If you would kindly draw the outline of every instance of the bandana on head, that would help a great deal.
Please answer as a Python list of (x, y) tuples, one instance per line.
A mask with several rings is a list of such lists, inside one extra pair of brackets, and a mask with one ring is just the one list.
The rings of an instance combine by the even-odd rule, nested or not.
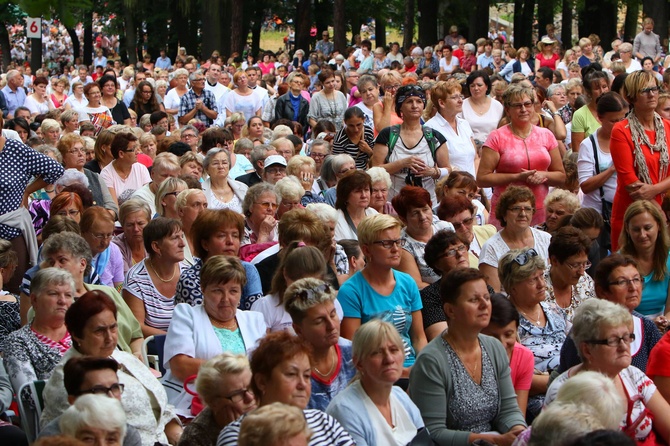
[(426, 103), (426, 97), (425, 93), (423, 89), (417, 85), (406, 85), (399, 88), (396, 93), (396, 100), (395, 107), (396, 113), (399, 117), (401, 113), (400, 111), (402, 104), (409, 98), (413, 96), (420, 97), (425, 107)]

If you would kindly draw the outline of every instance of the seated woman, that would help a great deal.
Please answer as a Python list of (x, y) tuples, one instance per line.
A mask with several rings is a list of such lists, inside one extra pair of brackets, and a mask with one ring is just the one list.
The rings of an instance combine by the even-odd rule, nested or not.
[(371, 319), (380, 319), (393, 323), (403, 340), (405, 355), (403, 377), (407, 377), (416, 357), (426, 343), (421, 313), (422, 305), (417, 286), (409, 275), (395, 270), (400, 264), (400, 252), (405, 242), (400, 236), (400, 220), (382, 213), (365, 218), (359, 227), (359, 241), (367, 262), (366, 267), (345, 282), (338, 293), (338, 299), (342, 305), (344, 314), (341, 326), (342, 336), (350, 340), (360, 325)]
[[(268, 295), (258, 300), (251, 306), (251, 310), (263, 314), (266, 323), (270, 332), (284, 330), (294, 334), (293, 320), (284, 307), (285, 303), (286, 291), (291, 284), (300, 279), (308, 277), (326, 281), (328, 273), (324, 256), (318, 248), (311, 246), (306, 246), (301, 242), (292, 242), (282, 250), (280, 263), (274, 274), (270, 291)], [(342, 314), (342, 309), (337, 300), (335, 304), (339, 318)]]
[[(341, 244), (335, 240), (335, 228), (337, 223), (338, 213), (333, 207), (325, 203), (311, 203), (306, 206), (307, 210), (315, 214), (329, 230), (329, 234), (331, 237), (331, 247), (334, 247), (334, 253), (331, 257), (326, 259), (328, 272), (337, 276), (338, 285), (344, 283), (353, 273), (351, 272), (347, 254)], [(359, 246), (357, 240), (348, 240), (357, 246)], [(360, 257), (359, 253), (356, 257)]]
[(118, 341), (116, 306), (110, 297), (99, 291), (89, 291), (72, 304), (65, 317), (67, 327), (72, 335), (73, 346), (56, 367), (43, 392), (44, 408), (40, 421), (42, 428), (69, 408), (67, 391), (64, 385), (64, 366), (71, 358), (84, 356), (93, 357), (111, 357), (119, 363), (118, 379), (124, 386), (121, 402), (127, 417), (127, 423), (139, 432), (143, 445), (153, 445), (155, 442), (177, 444), (182, 429), (172, 406), (168, 404), (164, 388), (149, 370), (137, 357), (116, 348)]
[(491, 294), (491, 319), (488, 326), (482, 330), (482, 334), (497, 338), (504, 346), (510, 362), (511, 378), (516, 394), (517, 402), (522, 413), (526, 412), (528, 397), (534, 371), (534, 357), (531, 351), (516, 340), (519, 326), (519, 313), (506, 296), (500, 293)]
[(203, 293), (203, 303), (193, 307), (187, 304), (176, 305), (167, 333), (163, 355), (166, 373), (162, 381), (170, 402), (175, 405), (177, 414), (183, 417), (192, 417), (191, 408), (192, 395), (185, 390), (184, 383), (189, 377), (197, 374), (200, 367), (207, 360), (224, 352), (230, 352), (236, 354), (247, 354), (254, 349), (258, 340), (266, 334), (267, 327), (260, 313), (238, 310), (242, 288), (246, 280), (245, 271), (239, 260), (233, 257), (220, 255), (211, 257), (205, 262), (201, 271), (201, 286)]
[(277, 242), (277, 225), (278, 221), (276, 215), (281, 199), (274, 186), (274, 185), (264, 182), (253, 185), (246, 193), (242, 206), (242, 212), (245, 217), (245, 224), (243, 238), (241, 244), (243, 246), (254, 244), (265, 244)]
[(282, 215), (292, 209), (304, 207), (301, 203), (301, 199), (304, 193), (304, 190), (297, 178), (292, 176), (288, 176), (281, 179), (275, 183), (274, 187), (280, 198), (280, 203), (277, 212), (277, 219), (280, 220)]
[(497, 218), (503, 228), (489, 239), (482, 247), (479, 262), (479, 268), (486, 277), (487, 283), (497, 291), (501, 291), (501, 283), (498, 277), (500, 259), (511, 250), (532, 247), (542, 260), (548, 260), (548, 248), (551, 237), (548, 233), (531, 227), (530, 225), (535, 209), (535, 197), (530, 189), (524, 186), (509, 186), (499, 197), (495, 212)]
[(59, 424), (62, 434), (80, 441), (85, 444), (123, 445), (126, 434), (126, 415), (121, 403), (117, 400), (106, 395), (88, 394), (79, 397), (62, 415)]
[(129, 199), (120, 206), (119, 215), (119, 220), (123, 232), (115, 236), (112, 241), (119, 249), (123, 257), (124, 271), (124, 276), (127, 274), (131, 267), (147, 258), (147, 252), (143, 240), (143, 229), (148, 224), (152, 217), (150, 209), (146, 203), (140, 199)]
[(131, 268), (128, 272), (123, 285), (122, 296), (140, 324), (145, 337), (158, 334), (165, 334), (170, 323), (175, 304), (174, 298), (177, 284), (181, 271), (186, 266), (182, 263), (184, 256), (184, 243), (180, 221), (159, 217), (147, 223), (143, 230), (143, 241), (149, 256)]
[(276, 402), (251, 412), (241, 424), (238, 442), (238, 446), (269, 445), (286, 444), (307, 445), (313, 434), (309, 428), (303, 412), (297, 407)]
[[(308, 426), (312, 433), (309, 445), (324, 444), (338, 446), (350, 446), (356, 443), (335, 418), (315, 409), (306, 409), (310, 399), (311, 387), (310, 379), (311, 369), (310, 349), (301, 339), (288, 333), (282, 331), (269, 334), (261, 340), (256, 350), (252, 353), (250, 362), (253, 375), (251, 383), (251, 388), (256, 396), (260, 408), (277, 402), (294, 406), (302, 410)], [(244, 415), (221, 430), (216, 446), (230, 446), (237, 445), (241, 422), (245, 419)]]
[(114, 219), (106, 209), (98, 206), (94, 206), (87, 209), (82, 215), (80, 223), (81, 232), (82, 236), (90, 246), (92, 256), (91, 265), (100, 279), (101, 284), (118, 289), (122, 284), (124, 279), (123, 258), (121, 253), (117, 245), (111, 243), (114, 233)]
[(74, 282), (70, 273), (54, 268), (44, 268), (36, 273), (31, 283), (30, 301), (35, 314), (33, 319), (28, 324), (8, 335), (5, 345), (4, 360), (14, 392), (18, 392), (22, 385), (37, 380), (45, 380), (49, 378), (57, 364), (72, 345), (70, 334), (65, 324), (65, 313), (73, 302), (75, 290)]
[[(337, 395), (328, 406), (327, 413), (335, 418), (353, 438), (357, 445), (400, 444), (410, 444), (424, 426), (419, 409), (402, 389), (393, 384), (402, 376), (404, 356), (403, 342), (393, 325), (379, 320), (371, 320), (360, 327), (354, 336), (353, 345), (353, 359), (357, 372), (351, 384)], [(380, 362), (385, 366), (380, 368)]]
[(328, 283), (316, 278), (304, 278), (296, 281), (288, 287), (285, 293), (284, 307), (291, 316), (293, 323), (293, 328), (301, 339), (312, 348), (312, 372), (311, 377), (312, 393), (308, 407), (325, 411), (332, 399), (346, 387), (356, 372), (352, 359), (352, 345), (350, 341), (340, 337), (340, 317), (338, 313), (339, 304), (336, 299), (336, 292)]
[[(467, 254), (468, 246), (454, 231), (443, 230), (436, 233), (426, 244), (424, 255), (424, 262), (443, 278), (452, 270), (458, 268), (465, 268), (469, 266)], [(425, 333), (428, 341), (438, 337), (447, 327), (446, 317), (442, 308), (442, 301), (440, 290), (443, 280), (439, 280), (419, 291), (423, 307), (421, 311)]]
[(114, 160), (104, 167), (100, 173), (100, 177), (108, 187), (113, 199), (118, 203), (118, 198), (127, 190), (137, 190), (152, 180), (146, 167), (137, 161), (137, 154), (141, 153), (138, 139), (132, 132), (122, 132), (116, 134), (111, 144), (110, 150)]
[[(32, 219), (34, 228), (37, 236), (40, 236), (43, 229), (51, 216), (56, 215), (62, 215), (72, 219), (79, 223), (81, 219), (81, 215), (84, 211), (84, 206), (81, 198), (79, 194), (72, 192), (66, 192), (62, 191), (63, 187), (61, 184), (60, 189), (52, 200), (33, 200), (30, 205), (29, 211)], [(68, 181), (77, 181), (86, 179), (83, 175), (72, 171), (65, 171), (64, 176), (68, 177)], [(63, 182), (63, 176), (56, 181), (56, 183)]]
[(312, 193), (313, 185), (317, 178), (316, 164), (313, 158), (308, 156), (296, 155), (289, 160), (286, 171), (287, 175), (292, 176), (298, 179), (303, 189), (303, 192), (300, 198), (300, 202), (302, 206), (306, 206), (311, 203), (320, 203), (324, 201), (320, 194), (316, 194)]
[(161, 183), (156, 192), (155, 199), (155, 205), (158, 216), (175, 219), (179, 219), (179, 215), (175, 206), (178, 194), (183, 191), (188, 189), (188, 186), (186, 182), (178, 178), (167, 178)]
[(519, 342), (533, 352), (535, 364), (535, 373), (532, 379), (527, 413), (536, 416), (541, 409), (551, 372), (559, 366), (560, 350), (567, 336), (569, 325), (565, 314), (555, 303), (546, 301), (546, 283), (544, 278), (545, 262), (532, 247), (519, 250), (511, 250), (500, 259), (499, 280), (507, 292), (510, 301), (520, 313), (518, 332)]
[(442, 200), (437, 210), (438, 219), (451, 223), (459, 237), (469, 243), (469, 247), (468, 258), (470, 266), (474, 268), (478, 267), (482, 247), (497, 231), (494, 225), (486, 224), (476, 224), (476, 208), (473, 203), (477, 200), (471, 200), (460, 194), (447, 194)]
[(578, 196), (567, 190), (557, 188), (550, 192), (546, 197), (544, 201), (544, 206), (546, 219), (544, 223), (540, 224), (537, 228), (548, 233), (553, 234), (560, 226), (559, 224), (562, 217), (566, 215), (573, 215), (580, 207), (580, 202)]
[(462, 196), (470, 200), (475, 208), (474, 217), (475, 215), (475, 225), (485, 225), (488, 223), (489, 215), (488, 207), (490, 206), (484, 193), (478, 199), (479, 193), (484, 191), (478, 187), (475, 177), (468, 172), (455, 170), (449, 173), (447, 178), (439, 181), (436, 193), (439, 201), (447, 197)]
[(626, 415), (620, 420), (620, 428), (640, 444), (667, 443), (670, 438), (670, 406), (663, 397), (654, 384), (645, 374), (631, 364), (630, 344), (635, 340), (630, 312), (621, 306), (601, 299), (590, 299), (582, 304), (575, 313), (571, 335), (578, 348), (583, 363), (573, 367), (559, 376), (550, 386), (545, 399), (545, 405), (550, 405), (562, 385), (573, 376), (585, 371), (594, 371), (602, 373), (614, 381), (621, 396), (628, 402)]
[(196, 390), (206, 407), (185, 427), (179, 444), (193, 446), (210, 446), (215, 445), (220, 431), (226, 426), (241, 416), (257, 408), (255, 396), (249, 388), (252, 378), (252, 374), (246, 354), (234, 354), (226, 352), (212, 358), (200, 366), (195, 385)]
[(378, 214), (377, 211), (370, 207), (370, 201), (372, 185), (371, 178), (366, 172), (355, 169), (347, 173), (337, 182), (337, 191), (335, 207), (338, 211), (338, 219), (335, 231), (335, 239), (353, 239), (358, 240), (357, 228), (361, 221), (367, 216)]
[[(588, 255), (591, 245), (591, 241), (581, 230), (571, 227), (564, 227), (555, 232), (551, 240), (548, 250), (550, 262), (545, 271), (546, 293), (546, 300), (557, 305), (566, 316), (567, 320), (571, 322), (576, 308), (584, 301), (595, 296), (594, 280), (585, 272), (591, 265), (588, 259)], [(547, 216), (551, 215), (550, 203), (547, 207)]]
[(230, 154), (225, 150), (220, 148), (209, 149), (203, 163), (204, 170), (209, 176), (203, 183), (203, 189), (208, 201), (208, 207), (212, 209), (230, 209), (237, 212), (242, 212), (242, 204), (248, 189), (247, 185), (231, 178), (229, 175), (231, 164)]
[[(643, 316), (635, 310), (640, 301), (643, 282), (635, 259), (615, 253), (602, 260), (596, 270), (595, 279), (595, 287), (596, 297), (618, 304), (628, 309), (633, 319), (633, 330), (636, 340), (630, 344), (632, 364), (643, 372), (647, 372), (648, 360), (650, 365), (654, 346), (661, 340), (661, 333), (652, 320)], [(561, 349), (560, 366), (557, 371), (561, 373), (581, 362), (577, 348), (571, 337), (567, 337)], [(653, 375), (647, 374), (653, 379)]]
[(401, 232), (401, 236), (405, 241), (401, 255), (401, 259), (398, 270), (410, 275), (421, 289), (439, 280), (440, 276), (424, 262), (424, 250), (426, 244), (434, 234), (441, 230), (453, 230), (453, 226), (449, 223), (437, 219), (433, 213), (430, 195), (425, 188), (414, 186), (404, 186), (392, 200), (392, 204), (404, 226)]
[(390, 201), (388, 201), (388, 193), (392, 183), (389, 173), (381, 167), (372, 167), (366, 171), (371, 178), (372, 188), (370, 203), (370, 207), (374, 209), (379, 213), (387, 214), (396, 216), (396, 213)]
[[(244, 230), (244, 218), (239, 214), (229, 209), (217, 210), (206, 209), (201, 212), (191, 226), (190, 236), (194, 246), (194, 264), (180, 274), (175, 293), (175, 304), (186, 303), (192, 306), (203, 304), (200, 274), (204, 263), (213, 256), (223, 255), (236, 257), (238, 256)], [(241, 261), (245, 270), (246, 282), (243, 286), (239, 309), (248, 310), (262, 295), (262, 289), (259, 275), (255, 266), (248, 262)]]
[[(119, 293), (111, 286), (88, 284), (84, 280), (91, 270), (92, 260), (91, 252), (85, 240), (77, 234), (69, 233), (54, 234), (43, 244), (42, 251), (44, 260), (43, 265), (68, 271), (74, 280), (75, 286), (75, 296), (80, 296), (89, 291), (98, 290), (109, 296), (114, 302), (117, 307), (118, 317), (118, 341), (120, 349), (140, 357), (143, 338), (140, 325)], [(30, 319), (31, 312), (27, 315)]]
[(429, 343), (418, 358), (410, 375), (410, 396), (419, 409), (433, 441), (440, 445), (469, 445), (479, 439), (496, 444), (511, 444), (514, 439), (526, 426), (525, 419), (518, 406), (510, 375), (509, 360), (501, 343), (490, 337), (481, 335), (481, 331), (488, 326), (491, 314), (490, 296), (482, 273), (472, 268), (459, 268), (451, 271), (446, 277), (441, 292), (449, 328)]

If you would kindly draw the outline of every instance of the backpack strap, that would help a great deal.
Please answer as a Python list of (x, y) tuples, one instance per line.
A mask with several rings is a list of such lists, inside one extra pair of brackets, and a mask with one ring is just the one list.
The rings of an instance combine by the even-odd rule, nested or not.
[[(433, 132), (432, 128), (426, 126), (422, 126), (423, 133), (426, 140), (429, 146), (432, 158), (436, 163), (436, 152), (439, 146), (438, 141)], [(397, 141), (400, 136), (400, 125), (395, 125), (390, 127), (390, 132), (389, 139), (387, 144), (388, 148), (388, 152), (384, 163), (388, 163), (393, 150)]]
[(388, 163), (391, 155), (399, 137), (400, 133), (400, 125), (394, 125), (390, 127), (390, 132), (389, 139), (387, 144), (388, 148), (388, 151), (385, 159), (385, 163)]

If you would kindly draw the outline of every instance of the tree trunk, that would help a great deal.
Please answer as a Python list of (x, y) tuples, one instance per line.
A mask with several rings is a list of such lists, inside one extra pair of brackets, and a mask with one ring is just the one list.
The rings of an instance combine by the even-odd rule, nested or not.
[(42, 37), (38, 38), (33, 38), (29, 39), (31, 44), (31, 52), (30, 65), (33, 73), (36, 73), (38, 69), (40, 69), (42, 65)]
[(628, 5), (624, 25), (624, 41), (632, 42), (634, 38), (637, 33), (637, 29), (639, 12), (639, 3), (633, 1), (629, 1)]
[(188, 13), (188, 30), (187, 39), (183, 46), (185, 46), (188, 54), (197, 56), (199, 53), (199, 27), (198, 25), (200, 17), (199, 10), (195, 7), (191, 7)]
[(85, 14), (84, 21), (84, 46), (83, 63), (87, 66), (91, 66), (93, 59), (93, 39), (92, 16), (93, 12), (91, 10)]
[(561, 35), (561, 39), (563, 44), (563, 50), (568, 49), (572, 47), (572, 31), (573, 9), (573, 0), (563, 0), (562, 7)]
[(204, 0), (202, 2), (201, 20), (202, 24), (202, 59), (208, 59), (214, 50), (221, 50), (220, 45), (222, 27), (218, 26), (222, 19), (220, 4), (218, 1)]
[(334, 49), (344, 54), (347, 45), (346, 34), (345, 4), (345, 0), (334, 0), (333, 17), (333, 33)]
[(662, 45), (666, 39), (667, 41), (668, 31), (668, 7), (667, 0), (660, 1), (656, 0), (643, 0), (643, 17), (651, 17), (654, 21), (654, 28), (653, 32), (659, 35)]
[(382, 13), (378, 12), (377, 16), (375, 16), (375, 47), (386, 47), (386, 19)]
[(405, 15), (404, 26), (403, 47), (406, 51), (411, 47), (413, 40), (414, 22), (415, 8), (414, 4), (414, 0), (405, 0)]
[(599, 26), (598, 36), (602, 39), (600, 44), (605, 52), (611, 50), (611, 43), (616, 37), (617, 28), (618, 4), (610, 1), (601, 3), (598, 22)]
[[(438, 6), (438, 2), (434, 0), (419, 0), (417, 5), (419, 12), (419, 45), (421, 46), (432, 45), (439, 40), (437, 30)], [(488, 0), (484, 0), (486, 1), (488, 4)]]
[(295, 28), (296, 41), (295, 48), (304, 50), (307, 53), (309, 53), (311, 37), (310, 38), (311, 20), (311, 4), (310, 0), (299, 0), (297, 7), (295, 23)]
[[(468, 41), (475, 42), (480, 37), (488, 35), (489, 27), (489, 0), (475, 0), (470, 3), (469, 27), (468, 34)], [(437, 42), (437, 36), (431, 42)], [(435, 10), (435, 18), (437, 14), (437, 10)], [(432, 2), (436, 7), (436, 2)], [(542, 1), (549, 1), (547, 0), (539, 0)]]
[(73, 47), (73, 54), (74, 58), (81, 57), (81, 46), (77, 35), (74, 29), (75, 28), (66, 28), (67, 32), (71, 39)]
[(238, 0), (232, 0), (231, 7), (231, 33), (230, 54), (237, 52), (241, 57), (246, 41), (246, 37), (243, 32), (244, 26), (243, 19), (244, 13), (243, 9), (244, 3)]
[(514, 47), (519, 48), (523, 46), (530, 47), (532, 44), (532, 28), (534, 9), (534, 0), (520, 0), (515, 2), (514, 11)]
[(3, 72), (6, 72), (8, 67), (11, 62), (11, 53), (10, 55), (11, 48), (8, 31), (6, 26), (0, 26), (0, 48), (2, 52), (2, 66)]
[(125, 33), (121, 33), (125, 38), (125, 47), (128, 66), (129, 65), (135, 66), (137, 62), (137, 53), (136, 48), (137, 35), (133, 11), (127, 6), (125, 2), (122, 2), (125, 21)]
[(538, 40), (544, 35), (546, 34), (546, 25), (554, 23), (553, 10), (554, 12), (554, 0), (538, 0)]
[(259, 59), (262, 60), (262, 58), (259, 54), (260, 50), (260, 41), (261, 31), (264, 19), (264, 8), (260, 5), (257, 4), (257, 9), (255, 12), (252, 28), (252, 36), (251, 51), (253, 55), (259, 55)]
[[(226, 62), (231, 53), (231, 32), (219, 32), (219, 50), (223, 59), (224, 63)], [(220, 23), (223, 30), (232, 30), (232, 25), (231, 14), (227, 13), (231, 10), (232, 6), (230, 0), (223, 0), (220, 9), (226, 13), (220, 13)]]

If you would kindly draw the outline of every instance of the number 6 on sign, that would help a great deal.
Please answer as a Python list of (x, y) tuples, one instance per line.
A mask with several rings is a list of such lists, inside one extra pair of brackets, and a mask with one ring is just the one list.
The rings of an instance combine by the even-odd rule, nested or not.
[(26, 38), (41, 38), (41, 18), (26, 18)]

